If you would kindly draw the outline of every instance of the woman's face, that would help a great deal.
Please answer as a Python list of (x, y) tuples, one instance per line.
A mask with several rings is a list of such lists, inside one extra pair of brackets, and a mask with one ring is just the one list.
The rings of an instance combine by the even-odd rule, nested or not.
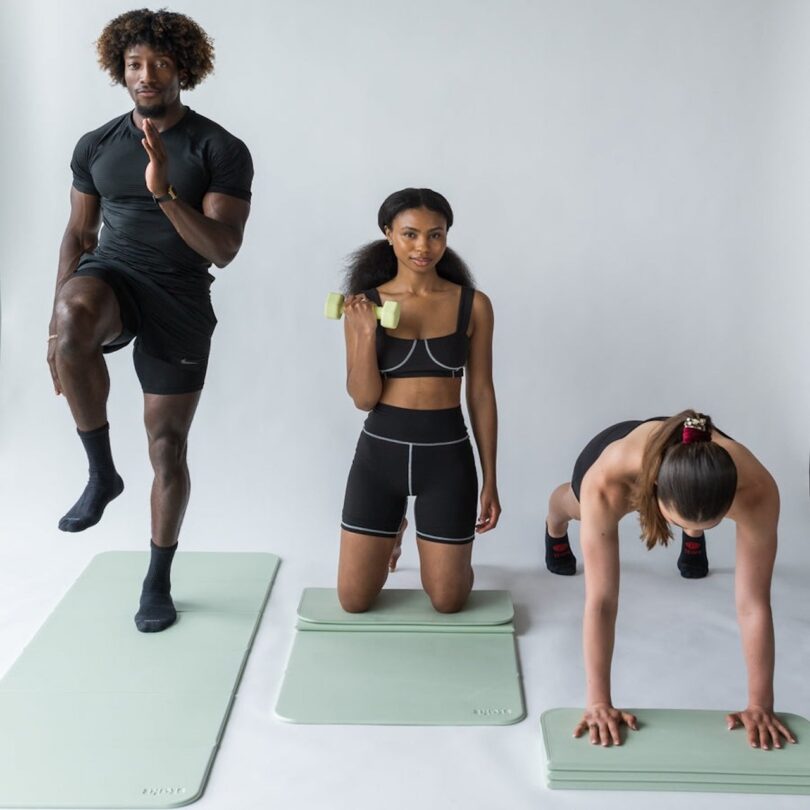
[(446, 249), (447, 239), (447, 224), (444, 215), (425, 208), (414, 208), (403, 211), (396, 216), (390, 226), (385, 232), (387, 239), (392, 246), (400, 268), (404, 266), (413, 272), (420, 274), (435, 270), (435, 266), (441, 259)]
[(670, 505), (665, 504), (659, 500), (657, 504), (662, 515), (667, 522), (687, 531), (704, 531), (713, 528), (719, 524), (726, 515), (722, 515), (715, 519), (701, 522), (693, 521), (689, 521), (681, 517), (674, 508)]

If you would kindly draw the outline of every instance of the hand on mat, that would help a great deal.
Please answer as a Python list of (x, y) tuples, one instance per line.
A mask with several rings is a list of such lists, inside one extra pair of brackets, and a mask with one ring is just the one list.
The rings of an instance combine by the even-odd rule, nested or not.
[(623, 744), (620, 733), (620, 727), (623, 723), (633, 730), (637, 730), (637, 721), (635, 715), (616, 709), (608, 704), (597, 704), (586, 710), (581, 721), (574, 730), (574, 736), (579, 737), (588, 731), (591, 744), (606, 746)]
[(481, 508), (480, 515), (477, 520), (475, 529), (477, 533), (483, 533), (492, 529), (497, 525), (501, 512), (501, 508), (496, 487), (485, 485), (482, 489), (480, 500)]
[(164, 145), (157, 128), (149, 118), (145, 118), (143, 122), (143, 130), (144, 136), (142, 143), (150, 159), (145, 172), (145, 180), (147, 188), (153, 195), (160, 196), (166, 194), (169, 186), (168, 175), (168, 156)]
[(797, 743), (796, 738), (792, 733), (776, 716), (773, 711), (754, 707), (743, 711), (728, 714), (726, 718), (728, 729), (732, 730), (741, 726), (747, 731), (748, 741), (751, 747), (766, 750), (773, 748), (778, 749), (782, 747), (781, 737), (792, 743)]
[(375, 311), (375, 304), (362, 294), (346, 296), (343, 307), (343, 312), (346, 323), (356, 334), (369, 336), (376, 334), (377, 322)]

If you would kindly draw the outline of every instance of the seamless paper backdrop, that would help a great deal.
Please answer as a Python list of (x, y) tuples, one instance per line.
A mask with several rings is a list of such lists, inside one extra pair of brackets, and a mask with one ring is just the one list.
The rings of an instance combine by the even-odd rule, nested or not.
[[(496, 308), (495, 375), (500, 417), (499, 479), (504, 514), (497, 532), (478, 541), (479, 583), (523, 595), (523, 662), (561, 660), (542, 695), (529, 693), (530, 719), (514, 736), (475, 737), (511, 767), (513, 740), (523, 739), (511, 807), (535, 806), (539, 789), (539, 708), (583, 701), (578, 639), (582, 583), (552, 582), (541, 574), (540, 546), (547, 495), (569, 475), (576, 455), (593, 434), (611, 422), (697, 407), (752, 450), (776, 476), (783, 502), (774, 607), (807, 628), (807, 606), (800, 596), (810, 563), (807, 539), (810, 388), (807, 368), (810, 151), (810, 6), (797, 0), (583, 0), (548, 2), (521, 0), (320, 0), (195, 2), (170, 6), (193, 16), (216, 41), (216, 72), (183, 101), (245, 140), (255, 161), (254, 200), (242, 250), (232, 265), (216, 273), (212, 299), (219, 318), (205, 391), (190, 438), (193, 493), (180, 542), (188, 549), (272, 550), (285, 560), (245, 682), (249, 719), (236, 710), (226, 745), (213, 776), (225, 779), (246, 745), (262, 747), (266, 732), (315, 756), (351, 738), (359, 761), (377, 762), (379, 747), (360, 731), (281, 729), (269, 717), (301, 587), (332, 585), (344, 482), (362, 417), (346, 395), (342, 327), (321, 317), (323, 297), (340, 286), (343, 257), (376, 236), (376, 210), (387, 193), (407, 185), (430, 186), (448, 196), (457, 216), (449, 242), (466, 259)], [(127, 488), (99, 526), (77, 537), (60, 534), (55, 523), (82, 490), (85, 464), (66, 404), (54, 398), (44, 360), (58, 245), (67, 220), (71, 149), (80, 135), (130, 108), (128, 96), (96, 68), (93, 42), (109, 19), (127, 9), (126, 3), (35, 1), (0, 6), (0, 87), (3, 102), (0, 387), (0, 593), (0, 672), (5, 670), (92, 554), (105, 549), (143, 548), (148, 540), (148, 467), (139, 393), (128, 349), (110, 357), (112, 446)], [(623, 553), (640, 584), (661, 577), (653, 590), (626, 584), (622, 610), (646, 610), (659, 589), (676, 588), (673, 552), (643, 550), (634, 518), (625, 521)], [(723, 672), (735, 678), (714, 699), (745, 700), (729, 573), (733, 560), (733, 526), (711, 532), (709, 551), (713, 569), (727, 578), (716, 603), (730, 634)], [(340, 775), (327, 770), (320, 780), (282, 790), (289, 807), (308, 807), (339, 791)], [(380, 730), (393, 753), (409, 740), (415, 769), (439, 732)], [(543, 627), (551, 595), (560, 602), (570, 655), (555, 654)], [(411, 775), (388, 802), (432, 804), (436, 794)], [(463, 802), (470, 775), (457, 737), (447, 736), (458, 753), (456, 777), (438, 787)], [(663, 622), (706, 609), (692, 590), (660, 615)], [(806, 665), (806, 636), (780, 638), (778, 673), (788, 650)], [(672, 666), (670, 704), (712, 707), (677, 691), (681, 664)], [(665, 702), (649, 680), (629, 697), (655, 705)], [(411, 539), (398, 586), (417, 584)], [(247, 805), (264, 795), (251, 776), (239, 771)], [(807, 695), (789, 682), (790, 710), (808, 713)], [(305, 772), (304, 754), (287, 762), (287, 773)], [(545, 795), (543, 799), (574, 807), (575, 796)], [(233, 797), (223, 785), (208, 806)]]

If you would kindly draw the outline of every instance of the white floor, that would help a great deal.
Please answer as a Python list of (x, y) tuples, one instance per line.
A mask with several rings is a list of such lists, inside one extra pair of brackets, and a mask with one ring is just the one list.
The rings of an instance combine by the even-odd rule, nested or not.
[[(547, 708), (582, 704), (583, 682), (579, 634), (584, 579), (553, 577), (542, 570), (537, 527), (512, 524), (480, 542), (476, 554), (478, 587), (511, 589), (517, 611), (518, 644), (529, 717), (519, 725), (494, 728), (330, 727), (288, 725), (274, 718), (273, 710), (293, 636), (296, 604), (304, 586), (332, 584), (336, 557), (336, 530), (292, 533), (274, 528), (271, 507), (264, 525), (245, 515), (213, 514), (206, 506), (204, 474), (184, 528), (185, 549), (269, 550), (279, 554), (283, 561), (200, 809), (277, 807), (292, 810), (332, 807), (360, 810), (424, 807), (481, 808), (497, 805), (516, 810), (534, 808), (649, 807), (651, 794), (551, 792), (544, 788), (539, 716)], [(622, 706), (736, 709), (744, 706), (745, 682), (734, 612), (730, 533), (719, 530), (711, 547), (712, 575), (704, 581), (684, 581), (675, 572), (675, 550), (644, 551), (631, 522), (623, 533), (624, 574), (614, 673), (614, 699)], [(94, 553), (107, 549), (143, 547), (147, 477), (134, 475), (129, 487), (97, 527), (77, 536), (62, 535), (54, 527), (78, 482), (66, 463), (44, 475), (47, 488), (33, 507), (30, 464), (21, 462), (17, 476), (3, 475), (0, 505), (5, 522), (0, 584), (0, 673), (7, 669)], [(778, 709), (810, 716), (807, 670), (810, 650), (806, 565), (779, 566), (773, 586), (778, 648), (776, 687)], [(657, 808), (762, 808), (806, 808), (807, 797), (765, 797), (736, 795), (658, 794), (654, 799)], [(390, 587), (416, 587), (415, 549), (409, 537), (398, 573), (389, 580)], [(223, 536), (219, 523), (232, 525), (231, 536)], [(133, 582), (133, 610), (140, 584)]]
[[(806, 99), (810, 4), (792, 0), (526, 2), (315, 0), (197, 0), (177, 4), (201, 22), (217, 42), (217, 73), (184, 101), (243, 137), (255, 159), (253, 211), (239, 259), (218, 276), (214, 289), (218, 325), (207, 384), (191, 436), (193, 494), (180, 542), (184, 550), (273, 551), (283, 560), (200, 810), (331, 810), (607, 808), (807, 808), (808, 797), (552, 792), (544, 788), (539, 717), (546, 708), (581, 705), (585, 690), (579, 638), (584, 578), (555, 578), (543, 570), (540, 546), (545, 499), (593, 433), (613, 422), (698, 407), (752, 449), (779, 481), (783, 510), (773, 601), (777, 634), (776, 708), (810, 716), (810, 503), (807, 496), (809, 378), (807, 374), (810, 140)], [(413, 183), (446, 192), (457, 212), (451, 243), (467, 259), (496, 310), (495, 370), (500, 422), (498, 464), (504, 516), (496, 532), (476, 542), (477, 586), (511, 589), (518, 612), (518, 643), (529, 717), (517, 726), (494, 728), (324, 727), (286, 725), (273, 717), (302, 588), (334, 584), (339, 514), (346, 473), (362, 417), (346, 396), (341, 329), (321, 316), (322, 295), (339, 284), (343, 256), (376, 234), (375, 210), (387, 193)], [(69, 157), (80, 134), (127, 110), (126, 94), (97, 71), (92, 43), (106, 21), (123, 11), (120, 1), (6, 3), (0, 55), (13, 69), (0, 94), (13, 115), (14, 149), (4, 151), (0, 389), (0, 677), (96, 552), (147, 548), (149, 471), (141, 419), (141, 398), (128, 350), (110, 362), (113, 447), (127, 489), (98, 526), (78, 536), (61, 534), (55, 524), (81, 491), (84, 462), (65, 403), (54, 399), (44, 361), (58, 241), (68, 217)], [(645, 552), (633, 520), (622, 526), (623, 588), (614, 671), (614, 699), (626, 706), (742, 709), (747, 691), (732, 596), (733, 534), (728, 525), (710, 533), (711, 577), (692, 583), (677, 576), (674, 549)], [(412, 536), (391, 587), (418, 586)], [(141, 583), (132, 582), (133, 614)]]

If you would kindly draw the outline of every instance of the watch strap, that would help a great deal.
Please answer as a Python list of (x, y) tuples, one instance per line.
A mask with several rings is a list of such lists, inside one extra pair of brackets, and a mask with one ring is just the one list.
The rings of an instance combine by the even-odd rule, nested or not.
[(175, 190), (171, 184), (169, 184), (166, 195), (157, 196), (153, 194), (153, 198), (155, 203), (159, 204), (165, 202), (171, 201), (177, 199), (177, 194)]

